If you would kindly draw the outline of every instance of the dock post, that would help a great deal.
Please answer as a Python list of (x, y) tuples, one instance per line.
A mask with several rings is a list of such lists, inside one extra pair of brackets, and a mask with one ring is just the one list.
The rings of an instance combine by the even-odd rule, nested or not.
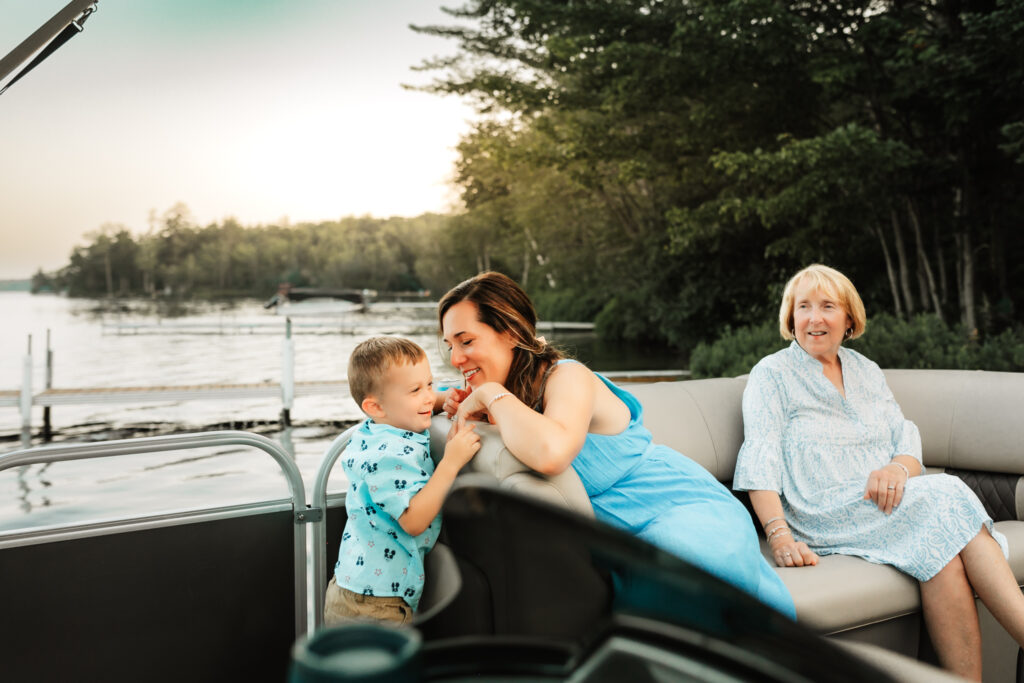
[[(53, 354), (50, 341), (50, 329), (47, 329), (46, 344), (46, 366), (45, 373), (44, 390), (48, 390), (52, 388), (53, 363)], [(47, 405), (43, 407), (43, 427), (42, 436), (45, 441), (49, 441), (52, 437), (51, 412), (51, 406)]]
[(290, 413), (294, 398), (294, 343), (291, 332), (291, 321), (289, 316), (286, 320), (286, 336), (282, 345), (282, 378), (281, 382), (283, 407), (281, 413), (281, 422), (283, 427), (291, 426)]
[(30, 334), (28, 337), (27, 352), (23, 360), (23, 379), (20, 400), (20, 409), (22, 420), (22, 430), (23, 440), (27, 431), (30, 435), (31, 425), (32, 395), (32, 338)]

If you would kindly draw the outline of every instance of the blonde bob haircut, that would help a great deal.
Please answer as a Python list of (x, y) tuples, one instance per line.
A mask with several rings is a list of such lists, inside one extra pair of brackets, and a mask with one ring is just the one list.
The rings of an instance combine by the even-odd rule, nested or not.
[(852, 325), (845, 339), (854, 339), (863, 334), (866, 324), (866, 314), (862, 300), (852, 282), (844, 275), (835, 269), (819, 264), (812, 264), (798, 272), (790, 279), (785, 288), (779, 312), (780, 335), (787, 340), (794, 340), (794, 313), (796, 290), (806, 280), (810, 280), (817, 290), (840, 305), (852, 321)]

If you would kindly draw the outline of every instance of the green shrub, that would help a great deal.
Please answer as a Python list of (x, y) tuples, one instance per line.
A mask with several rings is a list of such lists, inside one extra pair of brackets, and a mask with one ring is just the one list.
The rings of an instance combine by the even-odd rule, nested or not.
[(863, 336), (849, 343), (849, 347), (858, 351), (877, 363), (881, 368), (942, 369), (951, 369), (964, 367), (962, 352), (967, 340), (966, 336), (948, 327), (934, 315), (926, 314), (919, 315), (908, 321), (886, 314), (881, 314), (870, 319)]
[(701, 343), (691, 352), (690, 369), (694, 379), (712, 377), (735, 376), (747, 373), (760, 359), (785, 347), (789, 343), (780, 337), (777, 321), (769, 321), (759, 325), (727, 330), (721, 337), (711, 344)]
[[(906, 321), (887, 314), (881, 314), (870, 319), (864, 335), (849, 343), (849, 347), (856, 350), (885, 368), (938, 369), (969, 369), (1024, 372), (1024, 328), (1007, 329), (984, 340), (973, 339), (962, 327), (950, 327), (933, 315), (923, 314)], [(747, 373), (758, 360), (788, 344), (779, 337), (777, 323), (771, 322), (727, 331), (712, 344), (699, 344), (692, 354), (690, 367), (694, 378), (732, 376)]]

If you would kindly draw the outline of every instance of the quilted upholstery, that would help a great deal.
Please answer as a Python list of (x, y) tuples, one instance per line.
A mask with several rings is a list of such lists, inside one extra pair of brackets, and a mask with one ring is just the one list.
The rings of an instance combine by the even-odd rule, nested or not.
[(996, 473), (957, 469), (946, 469), (945, 473), (959, 477), (972, 489), (984, 505), (987, 512), (995, 521), (1016, 520), (1017, 514), (1016, 491), (1021, 477), (1017, 475)]

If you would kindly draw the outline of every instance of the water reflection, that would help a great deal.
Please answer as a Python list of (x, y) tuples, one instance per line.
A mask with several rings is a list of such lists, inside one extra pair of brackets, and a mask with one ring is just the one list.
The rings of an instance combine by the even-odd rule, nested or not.
[[(35, 465), (27, 465), (17, 468), (17, 481), (19, 493), (18, 498), (18, 506), (23, 513), (28, 514), (36, 507), (49, 508), (52, 503), (49, 497), (45, 495), (39, 495), (39, 503), (33, 504), (32, 499), (33, 487), (30, 482), (30, 474)], [(35, 474), (40, 494), (46, 489), (52, 486), (52, 482), (47, 479), (43, 478), (51, 463), (46, 463), (38, 467)]]
[(296, 454), (295, 445), (292, 436), (293, 427), (290, 423), (278, 433), (278, 441), (287, 454), (291, 456), (292, 460), (296, 461)]

